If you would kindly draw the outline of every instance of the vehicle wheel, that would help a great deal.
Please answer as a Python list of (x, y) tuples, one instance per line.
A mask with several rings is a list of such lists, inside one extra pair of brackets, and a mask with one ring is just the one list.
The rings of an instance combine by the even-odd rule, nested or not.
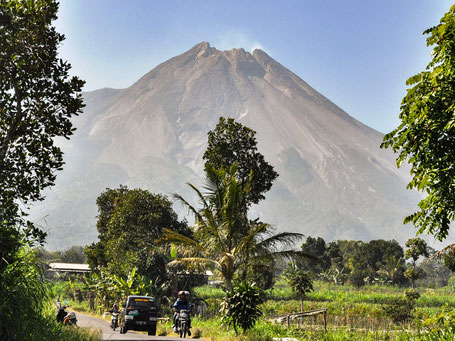
[(127, 330), (125, 327), (121, 327), (120, 329), (120, 333), (122, 334), (126, 334)]
[(148, 335), (152, 335), (155, 336), (156, 334), (156, 329), (157, 327), (158, 326), (154, 325), (148, 330)]

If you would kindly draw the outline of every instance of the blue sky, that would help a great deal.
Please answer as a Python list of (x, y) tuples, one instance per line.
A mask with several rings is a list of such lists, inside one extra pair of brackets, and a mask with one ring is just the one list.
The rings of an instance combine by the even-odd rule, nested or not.
[(398, 125), (399, 106), (406, 89), (405, 82), (407, 78), (423, 70), (431, 58), (422, 31), (437, 24), (453, 2), (446, 0), (262, 0), (225, 1), (221, 0), (62, 0), (56, 29), (67, 36), (61, 48), (61, 57), (70, 61), (73, 66), (73, 72), (86, 81), (85, 92), (105, 87), (122, 88), (130, 86), (143, 75), (162, 62), (186, 51), (199, 42), (206, 41), (219, 50), (241, 47), (251, 51), (255, 48), (260, 48), (299, 76), (317, 90), (358, 120), (382, 132), (388, 132)]

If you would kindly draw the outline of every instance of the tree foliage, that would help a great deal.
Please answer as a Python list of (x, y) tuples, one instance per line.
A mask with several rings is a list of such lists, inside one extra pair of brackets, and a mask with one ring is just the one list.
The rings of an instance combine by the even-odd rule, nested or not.
[(293, 271), (286, 273), (285, 277), (292, 289), (294, 291), (299, 294), (301, 305), (301, 311), (303, 311), (303, 299), (307, 293), (314, 291), (312, 278), (310, 273), (302, 270), (297, 271)]
[(234, 327), (236, 334), (238, 334), (237, 326), (239, 326), (244, 332), (253, 327), (257, 319), (262, 315), (262, 311), (258, 306), (264, 302), (261, 291), (254, 283), (251, 284), (246, 281), (244, 281), (235, 286), (229, 291), (224, 299), (221, 312), (222, 312), (224, 322)]
[(43, 199), (41, 191), (45, 188), (54, 184), (56, 173), (63, 165), (62, 151), (54, 142), (55, 137), (69, 138), (74, 132), (70, 119), (81, 112), (82, 104), (81, 89), (84, 82), (77, 78), (69, 76), (70, 64), (58, 58), (57, 49), (65, 37), (57, 32), (50, 23), (57, 18), (58, 5), (54, 0), (24, 1), (9, 0), (0, 2), (0, 211), (2, 224), (6, 220), (11, 224), (17, 223), (19, 216), (18, 199), (24, 204)]
[(405, 271), (405, 275), (411, 282), (413, 286), (415, 281), (420, 277), (421, 277), (421, 273), (417, 270), (416, 265), (417, 260), (422, 256), (427, 257), (429, 256), (428, 247), (425, 241), (419, 238), (410, 238), (405, 244), (406, 248), (405, 253), (405, 259), (412, 259), (412, 265)]
[(411, 165), (412, 180), (407, 187), (425, 192), (426, 196), (418, 205), (420, 209), (415, 213), (405, 218), (405, 223), (412, 222), (418, 229), (419, 234), (425, 231), (442, 240), (447, 237), (451, 223), (455, 216), (455, 152), (455, 115), (455, 57), (455, 4), (442, 18), (440, 24), (425, 31), (424, 34), (428, 34), (427, 45), (433, 46), (432, 59), (425, 70), (407, 80), (407, 85), (412, 87), (407, 90), (407, 95), (403, 98), (400, 114), (401, 124), (393, 131), (385, 136), (381, 147), (392, 147), (395, 152), (399, 154), (397, 160), (398, 168), (406, 159)]
[(403, 297), (395, 297), (388, 299), (388, 302), (382, 308), (386, 316), (390, 317), (395, 323), (401, 323), (411, 318), (412, 318), (414, 310), (416, 305), (416, 301), (420, 298), (420, 294), (411, 288), (410, 290), (404, 292)]
[(26, 219), (25, 209), (33, 202), (43, 199), (42, 190), (54, 184), (57, 172), (63, 165), (62, 150), (54, 143), (57, 137), (69, 138), (74, 130), (70, 119), (81, 112), (83, 106), (81, 92), (84, 82), (77, 78), (69, 76), (70, 64), (58, 58), (57, 50), (64, 38), (51, 24), (57, 17), (58, 5), (56, 1), (50, 0), (22, 1), (18, 0), (1, 0), (0, 5), (0, 292), (2, 299), (0, 305), (0, 339), (30, 339), (42, 337), (56, 337), (53, 329), (51, 334), (42, 314), (43, 302), (43, 289), (37, 262), (28, 255), (30, 244), (43, 243), (46, 234)]
[(150, 193), (148, 190), (136, 189), (131, 190), (124, 186), (116, 189), (107, 189), (98, 197), (97, 202), (99, 215), (97, 225), (99, 242), (86, 247), (85, 251), (90, 267), (94, 270), (101, 268), (107, 268), (112, 274), (125, 275), (131, 272), (136, 266), (139, 274), (153, 278), (165, 275), (165, 256), (155, 251), (156, 240), (162, 236), (165, 228), (185, 234), (189, 233), (185, 222), (180, 222), (177, 215), (172, 208), (172, 203), (163, 195)]
[(257, 203), (265, 198), (264, 193), (268, 191), (271, 187), (278, 174), (274, 171), (273, 167), (265, 161), (264, 157), (257, 149), (256, 132), (253, 130), (235, 121), (231, 118), (220, 117), (218, 124), (214, 130), (208, 132), (208, 145), (203, 157), (206, 162), (206, 169), (213, 168), (228, 171), (234, 163), (237, 163), (238, 172), (236, 176), (243, 187), (248, 183), (251, 188), (248, 193), (246, 199), (246, 204)]
[(412, 259), (413, 263), (414, 263), (422, 256), (427, 257), (429, 256), (428, 247), (425, 241), (420, 238), (412, 238), (405, 242), (406, 251), (405, 249), (405, 259)]
[(307, 255), (313, 256), (313, 258), (304, 258), (297, 261), (295, 265), (298, 269), (307, 271), (323, 280), (331, 281), (338, 284), (342, 284), (345, 280), (349, 280), (353, 285), (362, 286), (368, 283), (377, 283), (404, 284), (408, 282), (404, 276), (405, 268), (404, 250), (395, 240), (374, 240), (367, 242), (349, 240), (338, 240), (326, 244), (323, 238), (319, 237), (318, 238), (308, 237), (302, 245), (302, 251)]

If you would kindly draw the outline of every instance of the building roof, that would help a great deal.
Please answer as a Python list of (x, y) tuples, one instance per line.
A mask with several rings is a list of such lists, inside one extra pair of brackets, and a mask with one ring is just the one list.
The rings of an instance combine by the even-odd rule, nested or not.
[(49, 271), (60, 272), (90, 272), (90, 269), (88, 264), (68, 263), (58, 263), (54, 262), (56, 263), (50, 263), (49, 266)]

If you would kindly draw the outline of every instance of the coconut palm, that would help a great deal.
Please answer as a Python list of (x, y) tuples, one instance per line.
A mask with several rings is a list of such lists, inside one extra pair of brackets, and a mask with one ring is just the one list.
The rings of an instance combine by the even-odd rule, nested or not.
[(235, 163), (228, 171), (215, 169), (208, 166), (206, 170), (207, 180), (204, 194), (192, 184), (188, 184), (198, 196), (201, 208), (197, 209), (179, 195), (174, 194), (175, 198), (186, 206), (195, 215), (195, 223), (192, 227), (193, 237), (187, 237), (170, 230), (165, 230), (164, 243), (173, 245), (181, 257), (169, 262), (169, 266), (185, 265), (189, 268), (204, 268), (209, 267), (217, 269), (224, 279), (226, 288), (230, 291), (234, 277), (240, 273), (245, 273), (256, 267), (269, 265), (278, 258), (293, 258), (299, 256), (301, 252), (292, 250), (280, 251), (279, 246), (289, 247), (293, 246), (295, 242), (304, 236), (299, 233), (284, 233), (272, 234), (270, 225), (256, 220), (252, 221), (248, 219), (247, 214), (246, 196), (250, 190), (251, 178), (247, 183), (242, 185), (236, 178), (237, 167)]

